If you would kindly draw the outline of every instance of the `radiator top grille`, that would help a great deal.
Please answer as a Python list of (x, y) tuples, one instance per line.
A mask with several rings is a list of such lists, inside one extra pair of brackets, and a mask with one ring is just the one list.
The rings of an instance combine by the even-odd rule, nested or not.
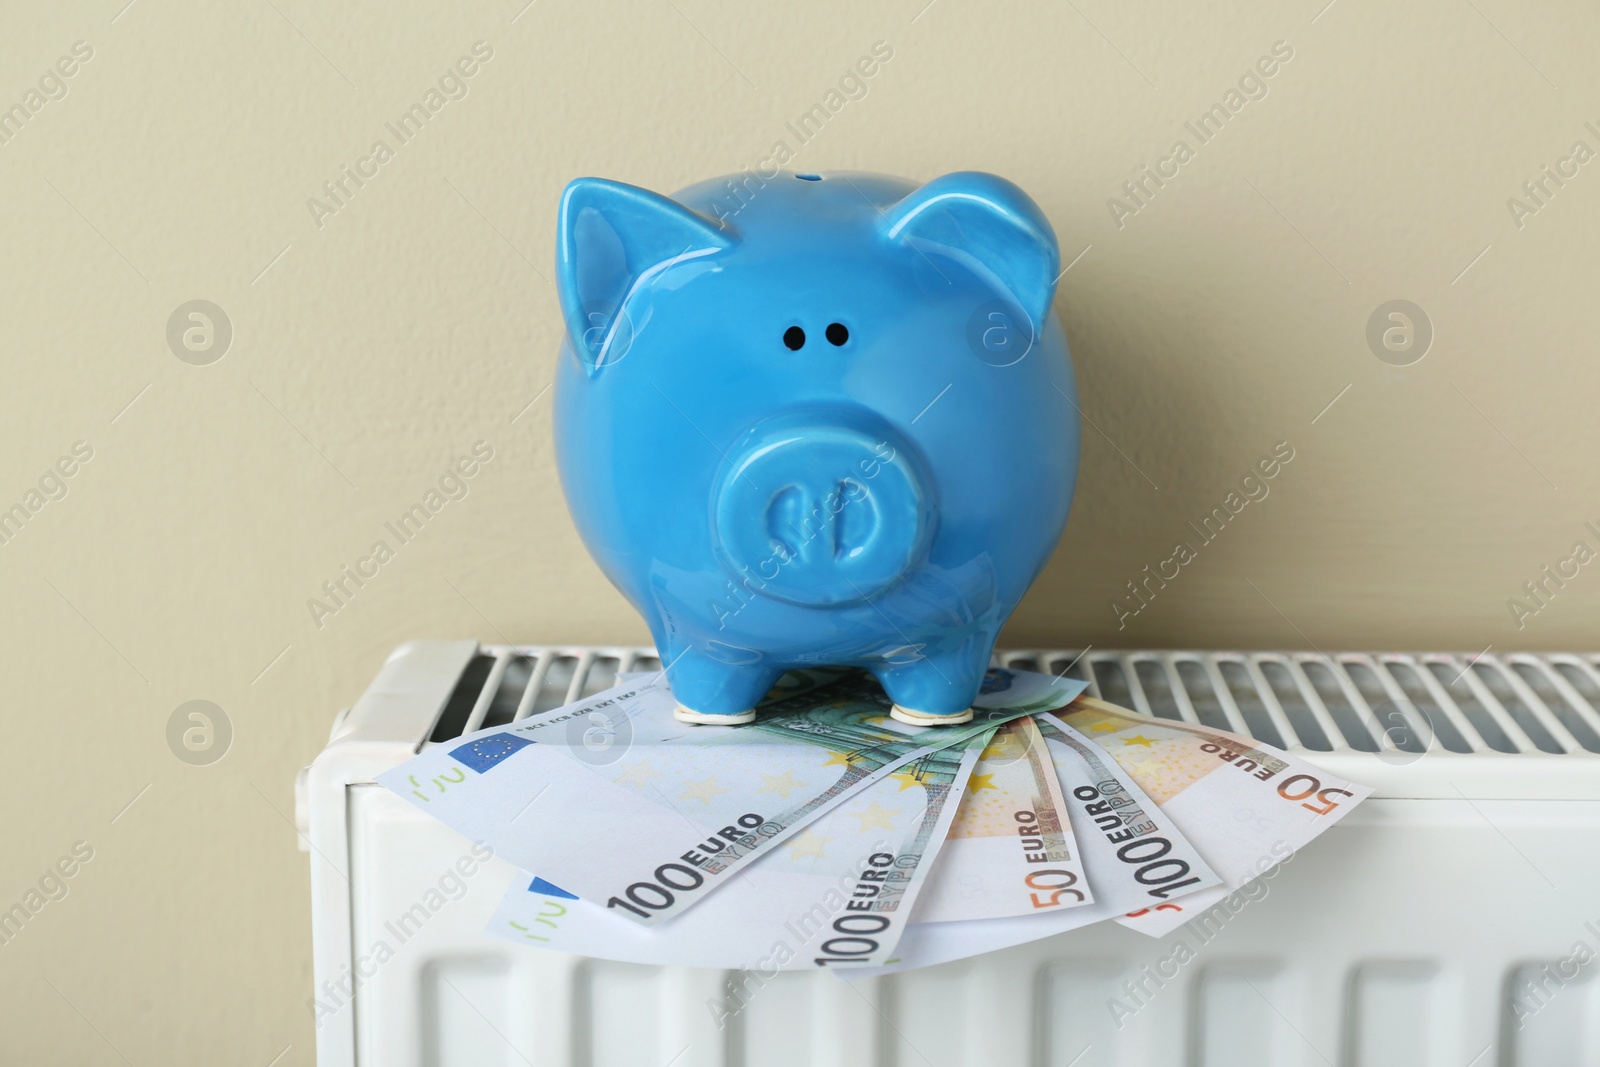
[[(1087, 682), (1090, 694), (1156, 716), (1227, 729), (1288, 750), (1310, 753), (1369, 753), (1400, 764), (1435, 750), (1461, 754), (1527, 754), (1600, 756), (1600, 654), (1550, 654), (1352, 653), (1017, 650), (997, 652), (995, 664), (1062, 675)], [(610, 688), (619, 673), (662, 669), (651, 648), (571, 648), (481, 645), (438, 716), (428, 740), (437, 744), (480, 729), (506, 724)]]

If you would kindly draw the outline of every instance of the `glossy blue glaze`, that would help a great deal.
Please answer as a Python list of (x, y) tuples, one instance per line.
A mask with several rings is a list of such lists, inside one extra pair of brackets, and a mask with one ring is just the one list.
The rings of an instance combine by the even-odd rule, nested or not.
[(704, 182), (668, 197), (602, 179), (577, 179), (562, 196), (557, 255), (558, 289), (568, 328), (555, 383), (556, 456), (577, 530), (604, 571), (646, 618), (680, 703), (705, 715), (734, 715), (752, 708), (784, 669), (822, 663), (870, 668), (896, 704), (928, 715), (958, 715), (975, 699), (998, 632), (1053, 550), (1067, 518), (1078, 462), (1079, 418), (1068, 348), (1050, 307), (1060, 266), (1056, 236), (1037, 206), (1016, 186), (992, 175), (958, 172), (923, 185), (868, 173), (830, 173), (804, 179), (785, 172), (766, 180), (747, 175)]

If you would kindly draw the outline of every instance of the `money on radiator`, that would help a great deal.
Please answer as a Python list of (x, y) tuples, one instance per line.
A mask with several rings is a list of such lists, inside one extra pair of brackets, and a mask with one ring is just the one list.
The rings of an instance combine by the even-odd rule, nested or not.
[(507, 895), (485, 932), (511, 942), (621, 961), (759, 971), (825, 969), (848, 976), (892, 973), (976, 955), (1110, 920), (1161, 937), (1290, 857), (1372, 792), (1264, 743), (1197, 724), (1151, 717), (1080, 695), (1084, 684), (1023, 671), (991, 671), (971, 724), (922, 729), (895, 722), (879, 685), (860, 673), (802, 672), (774, 692), (755, 723), (736, 727), (690, 727), (672, 718), (674, 700), (661, 674), (634, 679), (576, 704), (433, 747), (377, 778), (389, 789), (523, 869), (536, 872)]
[[(1063, 707), (1084, 684), (1026, 672), (992, 671), (969, 724), (935, 728), (910, 727), (889, 718), (889, 701), (875, 681), (855, 673), (768, 706), (755, 723), (740, 727), (690, 726), (673, 720), (674, 697), (665, 684), (623, 685), (572, 705), (432, 748), (376, 778), (382, 785), (471, 839), (485, 841), (503, 858), (618, 916), (654, 926), (704, 901), (740, 870), (831, 809), (928, 752), (956, 745), (1029, 712)], [(609, 731), (620, 740), (597, 751), (590, 743), (594, 730)]]
[(924, 755), (829, 811), (730, 879), (711, 903), (654, 928), (620, 921), (603, 908), (579, 899), (539, 878), (512, 888), (485, 932), (510, 942), (629, 962), (738, 969), (769, 973), (781, 970), (850, 969), (882, 965), (894, 951), (987, 737)]

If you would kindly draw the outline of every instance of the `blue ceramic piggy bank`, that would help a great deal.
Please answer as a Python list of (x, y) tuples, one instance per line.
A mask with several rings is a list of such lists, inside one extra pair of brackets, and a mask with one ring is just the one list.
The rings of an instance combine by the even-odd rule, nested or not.
[(555, 385), (555, 441), (564, 491), (578, 530), (605, 574), (646, 617), (684, 721), (731, 724), (749, 721), (759, 700), (787, 668), (822, 665), (864, 666), (880, 680), (900, 720), (923, 725), (968, 721), (999, 631), (1056, 544), (1066, 521), (1078, 465), (1079, 419), (1068, 345), (1051, 309), (1061, 258), (1052, 228), (1035, 203), (1015, 185), (986, 173), (953, 173), (922, 185), (873, 173), (780, 174), (709, 180), (668, 197), (608, 180), (581, 178), (567, 186), (560, 207), (556, 282), (567, 329)]

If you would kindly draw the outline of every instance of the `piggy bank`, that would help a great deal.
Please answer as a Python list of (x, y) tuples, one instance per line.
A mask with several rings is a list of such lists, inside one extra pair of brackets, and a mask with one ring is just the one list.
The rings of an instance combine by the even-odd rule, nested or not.
[(952, 173), (925, 184), (855, 172), (746, 174), (694, 184), (670, 197), (608, 180), (581, 177), (563, 191), (558, 230), (557, 285), (566, 331), (555, 382), (555, 443), (561, 482), (579, 534), (606, 575), (645, 617), (684, 721), (731, 725), (752, 720), (757, 703), (786, 669), (827, 665), (861, 666), (877, 677), (901, 721), (923, 725), (968, 722), (998, 633), (1060, 538), (1074, 491), (1080, 419), (1068, 346), (1051, 309), (1061, 258), (1051, 226), (1033, 200), (1007, 180), (977, 172)]

